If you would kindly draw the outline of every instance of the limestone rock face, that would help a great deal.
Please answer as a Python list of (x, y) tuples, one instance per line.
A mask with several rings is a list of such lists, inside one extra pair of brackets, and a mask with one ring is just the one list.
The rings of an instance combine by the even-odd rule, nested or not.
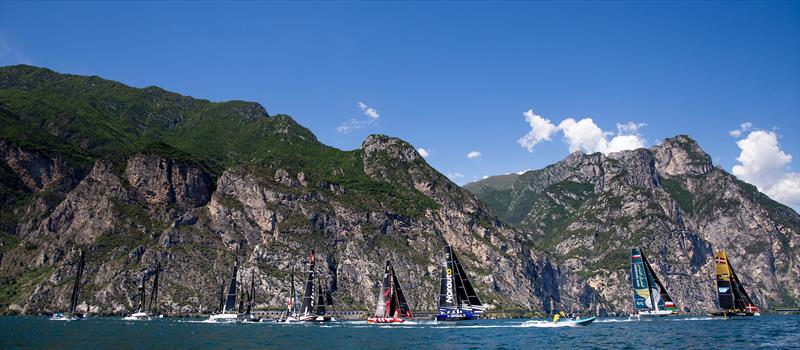
[(629, 249), (634, 246), (641, 247), (672, 296), (685, 312), (699, 313), (716, 308), (713, 252), (725, 249), (746, 287), (759, 305), (765, 308), (774, 305), (792, 305), (800, 299), (800, 289), (794, 281), (800, 280), (800, 252), (798, 248), (800, 216), (791, 209), (775, 202), (711, 163), (711, 158), (689, 136), (679, 135), (651, 148), (620, 152), (607, 155), (574, 153), (556, 164), (520, 175), (511, 186), (491, 188), (492, 179), (467, 185), (478, 197), (490, 204), (501, 219), (519, 228), (534, 247), (557, 254), (567, 268), (588, 278), (588, 283), (613, 310), (631, 312), (628, 267)]
[(124, 174), (126, 180), (133, 187), (135, 194), (149, 204), (175, 204), (183, 208), (191, 208), (203, 205), (209, 201), (212, 189), (212, 180), (210, 176), (196, 165), (176, 162), (159, 155), (149, 155), (139, 154), (128, 159)]

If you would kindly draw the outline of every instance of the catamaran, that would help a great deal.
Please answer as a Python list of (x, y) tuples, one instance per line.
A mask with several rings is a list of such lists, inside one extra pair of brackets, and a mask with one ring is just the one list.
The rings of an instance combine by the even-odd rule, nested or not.
[(303, 294), (302, 302), (298, 310), (292, 306), (296, 304), (294, 288), (294, 273), (292, 273), (292, 298), (289, 302), (286, 318), (277, 320), (280, 322), (322, 322), (335, 321), (335, 319), (327, 314), (326, 306), (333, 306), (332, 298), (326, 287), (323, 292), (322, 281), (317, 281), (316, 292), (315, 289), (315, 255), (313, 249), (309, 256), (309, 260), (307, 272), (307, 277)]
[(146, 300), (145, 287), (145, 275), (142, 276), (141, 295), (139, 307), (136, 312), (123, 318), (125, 320), (150, 320), (155, 317), (160, 317), (160, 315), (157, 316), (158, 306), (157, 308), (158, 285), (160, 269), (160, 264), (157, 264), (149, 305), (144, 304)]
[[(242, 322), (243, 318), (236, 310), (237, 282), (238, 258), (234, 263), (233, 270), (226, 296), (225, 295), (224, 302), (221, 302), (221, 306), (218, 313), (212, 314), (207, 321), (222, 323), (233, 323)], [(224, 290), (224, 284), (223, 286), (223, 292)]]
[(248, 292), (247, 299), (244, 312), (242, 316), (244, 322), (259, 322), (260, 318), (254, 315), (253, 312), (255, 308), (256, 303), (255, 302), (256, 290), (255, 285), (254, 273), (252, 273), (251, 278), (250, 291)]
[(737, 276), (724, 251), (716, 251), (715, 256), (717, 290), (720, 310), (711, 314), (715, 316), (722, 316), (726, 317), (733, 316), (760, 316), (759, 312), (759, 308), (755, 306)]
[(442, 264), (439, 305), (439, 310), (436, 319), (443, 321), (468, 320), (479, 319), (485, 310), (477, 295), (462, 266), (449, 244), (444, 249), (444, 253)]
[(289, 287), (291, 296), (287, 301), (287, 310), (280, 316), (274, 321), (278, 322), (295, 322), (299, 320), (300, 316), (300, 304), (298, 303), (297, 292), (295, 285), (295, 273), (293, 269), (290, 276), (290, 287)]
[(667, 316), (676, 314), (677, 308), (661, 282), (658, 278), (644, 255), (639, 248), (632, 248), (631, 253), (631, 278), (633, 293), (633, 297), (635, 314), (632, 316)]
[(387, 261), (383, 278), (382, 286), (378, 293), (375, 315), (367, 320), (368, 323), (401, 323), (405, 321), (405, 318), (412, 318), (412, 313), (407, 303), (393, 267), (389, 261)]
[(68, 321), (78, 320), (82, 319), (84, 315), (75, 313), (78, 302), (85, 259), (83, 250), (80, 253), (79, 264), (76, 273), (76, 275), (70, 300), (70, 304), (67, 312), (65, 313), (57, 312), (52, 315), (51, 320)]

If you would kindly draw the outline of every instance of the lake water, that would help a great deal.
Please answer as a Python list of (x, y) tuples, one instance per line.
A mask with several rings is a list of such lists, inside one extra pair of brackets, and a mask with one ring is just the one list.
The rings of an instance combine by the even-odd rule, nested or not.
[(51, 321), (45, 317), (0, 317), (0, 349), (55, 348), (94, 349), (102, 348), (125, 349), (167, 349), (182, 348), (205, 349), (217, 348), (316, 349), (405, 349), (424, 348), (447, 349), (594, 348), (695, 348), (700, 349), (725, 348), (800, 348), (800, 316), (790, 316), (767, 316), (728, 320), (706, 317), (673, 317), (665, 319), (634, 321), (612, 318), (599, 319), (587, 327), (559, 326), (545, 320), (512, 319), (457, 322), (416, 321), (400, 325), (377, 326), (355, 321), (344, 321), (322, 325), (314, 324), (212, 324), (190, 319), (163, 319), (152, 321), (124, 321), (118, 318), (90, 318), (80, 321), (69, 322)]

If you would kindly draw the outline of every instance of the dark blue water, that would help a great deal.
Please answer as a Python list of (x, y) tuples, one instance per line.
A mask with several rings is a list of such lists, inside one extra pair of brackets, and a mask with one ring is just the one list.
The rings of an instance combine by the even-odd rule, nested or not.
[(402, 325), (376, 326), (362, 322), (346, 321), (323, 325), (305, 324), (280, 325), (272, 323), (250, 324), (209, 324), (194, 320), (170, 319), (142, 322), (134, 322), (111, 318), (92, 318), (75, 322), (50, 321), (45, 317), (0, 317), (0, 348), (7, 349), (21, 348), (130, 349), (218, 348), (317, 349), (411, 349), (416, 348), (463, 349), (578, 348), (694, 348), (698, 349), (729, 348), (800, 348), (800, 316), (763, 316), (745, 319), (727, 320), (704, 317), (686, 317), (641, 321), (630, 321), (623, 319), (601, 319), (586, 327), (558, 326), (543, 320), (485, 320), (454, 323), (436, 323), (432, 321), (420, 321)]

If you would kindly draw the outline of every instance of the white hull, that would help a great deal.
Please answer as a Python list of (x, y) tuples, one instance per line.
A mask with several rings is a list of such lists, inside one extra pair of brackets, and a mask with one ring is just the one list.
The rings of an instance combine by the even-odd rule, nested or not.
[(674, 314), (674, 312), (669, 310), (656, 310), (652, 311), (639, 311), (636, 315), (640, 316), (651, 317), (658, 317), (669, 316)]
[(224, 313), (222, 314), (214, 314), (209, 317), (208, 322), (225, 323), (240, 323), (245, 319), (238, 314), (228, 313)]
[(152, 320), (154, 318), (153, 315), (143, 312), (137, 312), (123, 318), (123, 320), (136, 321)]
[(78, 315), (67, 315), (60, 313), (54, 313), (50, 319), (50, 320), (57, 321), (75, 321), (80, 320), (84, 317), (82, 317)]
[(310, 322), (331, 322), (337, 320), (331, 316), (324, 316), (310, 315), (308, 316), (290, 316), (285, 319), (276, 320), (276, 322), (283, 323), (289, 323)]

